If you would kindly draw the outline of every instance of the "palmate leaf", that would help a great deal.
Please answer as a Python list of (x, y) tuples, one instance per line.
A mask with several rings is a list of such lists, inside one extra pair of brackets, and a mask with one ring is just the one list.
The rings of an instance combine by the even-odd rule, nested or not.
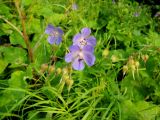
[(13, 32), (10, 36), (10, 42), (11, 44), (16, 45), (16, 44), (20, 45), (25, 48), (26, 48), (26, 45), (23, 38), (22, 37), (18, 32)]
[(4, 46), (0, 47), (0, 50), (3, 55), (4, 62), (5, 61), (8, 63), (10, 63), (13, 64), (9, 67), (16, 67), (21, 65), (22, 64), (26, 63), (27, 61), (27, 51), (24, 50), (24, 49), (16, 47), (2, 47)]
[(125, 120), (155, 120), (158, 116), (160, 113), (160, 107), (157, 106), (145, 101), (139, 101), (135, 103), (134, 103), (130, 100), (126, 100), (121, 103), (122, 118), (120, 119)]

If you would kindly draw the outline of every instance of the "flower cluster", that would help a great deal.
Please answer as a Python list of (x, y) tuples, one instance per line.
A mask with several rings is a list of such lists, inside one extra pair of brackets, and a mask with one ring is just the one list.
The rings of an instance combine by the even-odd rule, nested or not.
[(94, 64), (95, 60), (94, 51), (94, 47), (96, 44), (96, 38), (92, 36), (90, 36), (91, 32), (92, 31), (88, 28), (84, 28), (80, 31), (82, 32), (77, 34), (73, 37), (73, 45), (69, 47), (70, 52), (65, 56), (65, 61), (69, 63), (70, 61), (72, 64), (73, 69), (78, 70), (83, 70), (85, 66), (84, 63), (84, 62), (89, 66), (95, 65)]
[[(78, 70), (83, 70), (85, 66), (84, 63), (84, 62), (89, 66), (95, 65), (94, 64), (95, 60), (94, 51), (94, 47), (96, 44), (96, 39), (95, 37), (90, 35), (91, 33), (91, 29), (89, 28), (84, 28), (80, 31), (82, 32), (77, 34), (73, 37), (73, 44), (69, 49), (70, 51), (67, 55), (66, 53), (65, 60), (68, 63), (70, 63), (71, 61), (73, 69)], [(51, 44), (55, 44), (59, 45), (61, 43), (62, 39), (63, 31), (59, 27), (55, 27), (49, 24), (46, 29), (45, 32), (45, 33), (49, 35), (48, 40), (49, 43)]]

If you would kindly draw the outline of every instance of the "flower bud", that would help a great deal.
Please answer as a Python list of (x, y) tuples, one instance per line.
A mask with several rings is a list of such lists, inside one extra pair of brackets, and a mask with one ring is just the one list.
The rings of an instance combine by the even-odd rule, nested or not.
[(68, 72), (68, 68), (63, 68), (63, 74), (68, 74), (69, 70)]
[(146, 53), (145, 55), (142, 55), (142, 60), (146, 63), (149, 57)]
[(123, 75), (125, 75), (128, 71), (128, 67), (129, 66), (125, 65), (123, 67)]
[(41, 73), (45, 72), (48, 68), (48, 64), (42, 64), (41, 67), (40, 71)]
[(129, 66), (131, 66), (135, 64), (135, 60), (134, 62), (132, 55), (131, 58), (130, 56), (128, 62)]
[(136, 66), (135, 65), (131, 65), (131, 70), (134, 71), (136, 70)]
[(65, 80), (67, 87), (68, 85), (68, 90), (69, 92), (74, 82), (72, 79), (66, 79), (66, 82)]
[(50, 66), (48, 71), (49, 73), (53, 73), (55, 71), (55, 67), (53, 65), (51, 66)]
[(109, 52), (108, 48), (105, 48), (102, 54), (103, 57), (107, 57), (109, 53)]
[(135, 65), (131, 65), (131, 69), (133, 78), (135, 81), (135, 74), (134, 76), (136, 68)]
[(61, 68), (57, 68), (56, 72), (57, 72), (58, 75), (62, 73), (62, 69)]
[(111, 58), (112, 62), (117, 62), (118, 61), (118, 57), (116, 55), (112, 55)]
[(139, 68), (139, 64), (140, 65), (138, 61), (135, 62), (135, 67), (138, 68)]
[(63, 75), (63, 80), (65, 81), (69, 79), (69, 76), (67, 75)]

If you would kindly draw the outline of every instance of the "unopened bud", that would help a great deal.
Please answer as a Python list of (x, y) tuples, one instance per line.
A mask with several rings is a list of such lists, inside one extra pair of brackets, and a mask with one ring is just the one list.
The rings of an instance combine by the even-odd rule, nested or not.
[(135, 65), (131, 65), (131, 69), (133, 78), (135, 81), (135, 74), (134, 76), (136, 68)]
[(135, 67), (138, 68), (139, 68), (139, 64), (140, 65), (138, 61), (135, 62)]
[(135, 60), (134, 62), (132, 55), (130, 58), (129, 56), (128, 64), (131, 66), (135, 64)]
[(67, 75), (63, 75), (63, 80), (65, 81), (69, 79), (69, 76)]
[(125, 73), (128, 72), (128, 67), (129, 66), (125, 65), (123, 67), (123, 75), (127, 74)]
[(57, 71), (56, 69), (57, 74), (61, 74), (62, 73), (62, 69), (61, 68), (57, 68)]
[(68, 68), (63, 68), (63, 74), (68, 74)]
[(133, 71), (137, 70), (136, 69), (135, 65), (131, 65), (131, 70)]
[(109, 53), (109, 51), (107, 47), (106, 50), (105, 48), (102, 54), (103, 57), (107, 57)]
[(65, 81), (67, 86), (68, 86), (68, 90), (69, 92), (74, 82), (72, 79), (68, 79)]
[(142, 55), (142, 60), (146, 63), (149, 57), (146, 53), (145, 55)]
[(118, 57), (116, 55), (112, 55), (111, 58), (112, 62), (117, 62), (118, 61)]
[(50, 66), (48, 71), (49, 73), (53, 73), (55, 71), (55, 67), (53, 65), (51, 66)]
[(41, 73), (45, 72), (48, 68), (48, 64), (42, 64), (41, 67), (40, 71)]

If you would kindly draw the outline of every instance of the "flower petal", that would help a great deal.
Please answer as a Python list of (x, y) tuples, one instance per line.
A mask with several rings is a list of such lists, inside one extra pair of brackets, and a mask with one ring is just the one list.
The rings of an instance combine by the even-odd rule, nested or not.
[(77, 58), (73, 61), (72, 65), (73, 69), (78, 70), (83, 70), (85, 66), (84, 67), (84, 63), (83, 60), (78, 59), (80, 58)]
[(88, 45), (95, 46), (96, 44), (96, 38), (92, 36), (90, 36), (90, 37), (86, 39)]
[(91, 29), (86, 27), (87, 28), (83, 28), (81, 31), (82, 35), (85, 37), (89, 36), (91, 33)]
[(87, 52), (93, 53), (94, 51), (94, 50), (93, 46), (87, 45), (83, 47), (82, 51)]
[(69, 50), (72, 52), (75, 52), (80, 50), (80, 47), (77, 45), (74, 45), (70, 46)]
[(49, 24), (45, 30), (46, 35), (47, 34), (51, 34), (52, 32), (53, 30), (54, 32), (55, 27), (50, 24)]
[(93, 53), (85, 52), (83, 52), (83, 58), (87, 65), (90, 66), (94, 65), (95, 59), (95, 57)]
[(60, 44), (62, 40), (61, 36), (58, 36), (56, 39), (55, 43), (58, 45)]
[(70, 62), (71, 62), (73, 58), (72, 53), (69, 53), (65, 55), (65, 61), (69, 63)]
[(62, 29), (58, 27), (56, 29), (60, 35), (60, 36), (64, 34)]
[(82, 35), (78, 33), (79, 34), (76, 34), (73, 38), (73, 43), (78, 43), (82, 36)]
[(49, 36), (48, 39), (48, 41), (50, 44), (54, 44), (56, 41), (56, 37), (52, 36)]

